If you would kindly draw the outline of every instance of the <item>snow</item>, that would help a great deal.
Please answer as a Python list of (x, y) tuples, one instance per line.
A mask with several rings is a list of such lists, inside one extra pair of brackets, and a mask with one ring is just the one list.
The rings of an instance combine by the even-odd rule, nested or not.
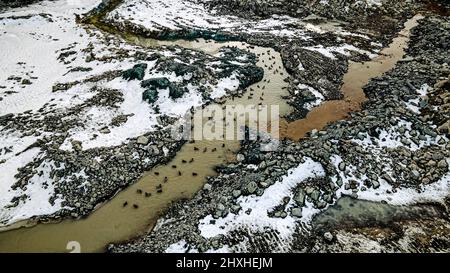
[[(0, 160), (8, 160), (14, 158), (17, 153), (21, 152), (36, 141), (38, 139), (33, 136), (21, 137), (20, 134), (13, 131), (11, 132), (1, 132), (0, 130)], [(1, 150), (7, 148), (11, 150), (11, 152), (7, 153), (4, 151), (2, 152)]]
[[(100, 0), (80, 0), (67, 5), (66, 1), (44, 1), (25, 8), (17, 8), (8, 10), (0, 15), (0, 83), (15, 93), (9, 94), (3, 93), (5, 89), (0, 89), (0, 94), (4, 98), (0, 102), (0, 116), (11, 113), (19, 113), (29, 110), (37, 110), (52, 99), (56, 102), (61, 102), (58, 107), (67, 107), (90, 98), (85, 89), (78, 87), (63, 95), (59, 93), (52, 93), (52, 86), (61, 79), (76, 80), (70, 76), (65, 76), (67, 69), (64, 64), (57, 59), (63, 48), (73, 47), (73, 50), (78, 50), (87, 43), (86, 32), (75, 24), (74, 15), (86, 12), (98, 4)], [(52, 214), (61, 209), (62, 198), (56, 198), (55, 204), (50, 204), (49, 198), (54, 196), (54, 190), (49, 171), (54, 167), (51, 162), (44, 162), (36, 169), (37, 173), (29, 179), (25, 187), (14, 189), (10, 188), (18, 181), (14, 176), (18, 173), (18, 169), (43, 156), (42, 151), (36, 147), (23, 152), (28, 147), (36, 141), (38, 137), (32, 136), (22, 136), (21, 133), (0, 128), (0, 147), (4, 150), (0, 154), (0, 196), (0, 225), (9, 225), (35, 216)], [(31, 80), (32, 85), (25, 85), (9, 80), (10, 76), (17, 76)], [(9, 207), (13, 198), (26, 195), (26, 199), (14, 207)], [(40, 138), (49, 134), (45, 132), (41, 132)], [(5, 153), (5, 148), (11, 149), (11, 153)], [(75, 60), (73, 65), (77, 65), (79, 61)], [(78, 96), (71, 99), (74, 94)]]

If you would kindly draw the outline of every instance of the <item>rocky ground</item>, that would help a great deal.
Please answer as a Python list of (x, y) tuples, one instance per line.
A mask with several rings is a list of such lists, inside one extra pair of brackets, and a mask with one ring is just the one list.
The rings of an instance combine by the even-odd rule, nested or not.
[[(150, 234), (128, 243), (109, 246), (110, 251), (178, 252), (231, 251), (269, 252), (278, 251), (445, 251), (449, 250), (447, 204), (443, 201), (448, 194), (449, 179), (448, 104), (449, 87), (448, 46), (450, 22), (447, 17), (429, 16), (414, 29), (406, 57), (391, 71), (382, 77), (372, 80), (364, 90), (369, 99), (361, 112), (352, 114), (351, 118), (330, 125), (322, 131), (311, 133), (310, 138), (297, 142), (283, 141), (277, 152), (260, 152), (259, 143), (251, 142), (243, 143), (241, 162), (218, 169), (220, 175), (209, 179), (203, 190), (192, 199), (175, 204)], [(386, 203), (394, 206), (394, 210), (401, 210), (399, 205), (407, 205), (424, 200), (439, 202), (440, 206), (413, 218), (391, 217), (388, 224), (382, 222), (376, 214), (364, 223), (355, 224), (361, 217), (354, 215), (334, 226), (320, 226), (311, 219), (314, 214), (325, 209), (331, 210), (337, 199), (344, 195)], [(381, 211), (391, 209), (378, 205)]]
[[(173, 204), (151, 233), (130, 242), (108, 246), (108, 250), (114, 252), (244, 251), (251, 252), (309, 251), (449, 251), (447, 198), (449, 190), (449, 59), (450, 21), (445, 15), (448, 4), (429, 1), (296, 1), (134, 0), (80, 0), (81, 6), (73, 4), (68, 11), (63, 1), (35, 3), (32, 10), (25, 8), (8, 9), (0, 15), (0, 44), (3, 48), (0, 83), (0, 179), (7, 182), (0, 185), (0, 225), (5, 226), (33, 218), (42, 221), (60, 218), (85, 216), (120, 190), (137, 181), (142, 174), (156, 165), (169, 162), (184, 143), (170, 137), (171, 125), (187, 111), (230, 95), (240, 95), (249, 85), (263, 80), (263, 69), (256, 66), (258, 56), (245, 50), (225, 47), (213, 55), (175, 45), (152, 48), (133, 45), (128, 37), (155, 38), (165, 40), (202, 38), (223, 41), (236, 40), (259, 46), (272, 47), (281, 53), (283, 63), (288, 73), (289, 96), (285, 98), (294, 110), (286, 119), (295, 120), (304, 117), (312, 107), (324, 100), (342, 99), (340, 89), (349, 61), (366, 61), (376, 56), (396, 35), (408, 18), (420, 11), (427, 17), (413, 30), (407, 54), (392, 71), (371, 81), (363, 90), (368, 98), (361, 111), (320, 131), (315, 130), (301, 141), (282, 140), (276, 152), (261, 149), (263, 141), (244, 141), (235, 163), (217, 167), (217, 176), (208, 178), (203, 189), (191, 199)], [(333, 225), (322, 225), (340, 205), (357, 203), (362, 209), (374, 206), (383, 213), (352, 214)], [(15, 55), (19, 37), (22, 55)], [(414, 204), (427, 201), (426, 207)], [(377, 203), (357, 201), (363, 199)]]

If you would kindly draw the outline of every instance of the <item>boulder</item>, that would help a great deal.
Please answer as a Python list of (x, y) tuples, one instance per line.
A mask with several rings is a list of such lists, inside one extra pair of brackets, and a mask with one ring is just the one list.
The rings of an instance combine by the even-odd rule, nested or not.
[(143, 63), (139, 64), (137, 64), (133, 66), (134, 67), (123, 72), (123, 78), (129, 81), (132, 80), (143, 80), (143, 79), (145, 75), (145, 71), (147, 67), (147, 64)]

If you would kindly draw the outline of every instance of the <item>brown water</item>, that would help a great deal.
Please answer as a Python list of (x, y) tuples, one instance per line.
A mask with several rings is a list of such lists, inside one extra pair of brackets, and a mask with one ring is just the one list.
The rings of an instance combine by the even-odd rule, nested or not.
[[(47, 224), (39, 224), (33, 227), (16, 229), (0, 233), (0, 252), (65, 252), (68, 242), (75, 241), (81, 243), (81, 252), (102, 252), (108, 243), (128, 240), (151, 229), (160, 215), (170, 203), (183, 198), (189, 198), (202, 187), (207, 176), (214, 175), (213, 167), (222, 163), (234, 161), (234, 153), (240, 145), (235, 141), (198, 141), (184, 145), (177, 155), (169, 164), (157, 167), (149, 173), (145, 174), (141, 180), (120, 193), (85, 219), (75, 220), (65, 220), (59, 223)], [(313, 129), (323, 128), (326, 124), (346, 117), (350, 111), (360, 110), (360, 103), (366, 100), (361, 88), (373, 77), (378, 76), (392, 68), (398, 60), (402, 58), (408, 39), (409, 30), (416, 25), (421, 16), (417, 16), (405, 23), (405, 28), (389, 47), (381, 52), (385, 55), (364, 64), (350, 63), (349, 72), (345, 75), (343, 88), (344, 100), (326, 102), (312, 110), (305, 119), (286, 124), (280, 128), (283, 135), (293, 139), (300, 139)], [(201, 40), (195, 41), (157, 42), (153, 40), (136, 37), (126, 37), (133, 43), (145, 46), (155, 46), (155, 44), (172, 44), (201, 50), (209, 54), (216, 54), (221, 46), (236, 46), (249, 49), (260, 56), (258, 65), (264, 68), (265, 72), (264, 80), (251, 86), (242, 98), (226, 99), (225, 104), (258, 104), (279, 105), (281, 115), (286, 114), (291, 110), (281, 97), (287, 95), (285, 78), (289, 75), (284, 69), (279, 53), (267, 48), (249, 46), (239, 42), (218, 43)], [(157, 186), (162, 184), (162, 193), (158, 193)], [(145, 193), (150, 193), (151, 197), (146, 197)], [(271, 64), (273, 69), (267, 68)], [(249, 97), (250, 92), (255, 95)], [(128, 206), (123, 207), (126, 201)], [(132, 206), (137, 204), (138, 208)]]
[(405, 27), (387, 48), (383, 49), (380, 53), (380, 56), (370, 61), (362, 63), (350, 62), (348, 71), (344, 76), (341, 90), (344, 96), (343, 100), (339, 100), (327, 101), (312, 109), (304, 119), (294, 121), (289, 123), (285, 121), (282, 124), (280, 129), (282, 136), (295, 140), (301, 139), (309, 132), (315, 129), (319, 130), (323, 128), (328, 124), (335, 121), (341, 120), (346, 118), (350, 112), (359, 111), (363, 102), (367, 99), (363, 91), (363, 87), (373, 78), (377, 77), (392, 69), (399, 60), (403, 57), (408, 44), (410, 30), (417, 25), (419, 20), (424, 17), (420, 15), (416, 15), (405, 23)]
[[(47, 224), (39, 224), (33, 227), (22, 228), (0, 233), (0, 252), (65, 252), (68, 242), (75, 241), (80, 243), (82, 252), (101, 252), (108, 243), (127, 240), (151, 229), (160, 215), (171, 202), (184, 198), (189, 198), (201, 188), (205, 182), (206, 177), (216, 175), (212, 167), (235, 160), (234, 152), (239, 148), (239, 143), (235, 141), (208, 141), (204, 140), (185, 144), (169, 164), (157, 167), (150, 172), (144, 175), (142, 179), (117, 195), (86, 218), (78, 220), (65, 220), (59, 223)], [(230, 105), (234, 104), (251, 105), (260, 103), (280, 106), (280, 114), (287, 114), (290, 110), (289, 106), (282, 100), (281, 96), (285, 95), (287, 84), (284, 80), (288, 75), (282, 66), (280, 54), (269, 48), (255, 47), (250, 51), (260, 55), (258, 65), (265, 69), (265, 76), (262, 82), (252, 85), (242, 98), (226, 99), (225, 104)], [(226, 43), (209, 42), (202, 40), (196, 41), (160, 42), (164, 44), (175, 44), (204, 51), (210, 54), (216, 54), (221, 46), (237, 46), (241, 48), (250, 48), (244, 44), (232, 42)], [(135, 38), (133, 42), (140, 45), (155, 46), (156, 40)], [(272, 63), (278, 68), (279, 72), (275, 73), (264, 64)], [(158, 193), (156, 187), (162, 184), (162, 193)], [(255, 93), (252, 98), (247, 97), (249, 93)], [(150, 193), (151, 197), (146, 197), (146, 193)], [(126, 201), (128, 206), (123, 207)]]

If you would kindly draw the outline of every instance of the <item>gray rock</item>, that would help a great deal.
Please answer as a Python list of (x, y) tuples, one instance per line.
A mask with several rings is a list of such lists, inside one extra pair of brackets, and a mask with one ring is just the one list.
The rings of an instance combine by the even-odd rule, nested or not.
[(330, 243), (331, 242), (332, 242), (334, 237), (333, 237), (332, 233), (328, 232), (325, 232), (323, 236), (325, 240), (326, 241)]

